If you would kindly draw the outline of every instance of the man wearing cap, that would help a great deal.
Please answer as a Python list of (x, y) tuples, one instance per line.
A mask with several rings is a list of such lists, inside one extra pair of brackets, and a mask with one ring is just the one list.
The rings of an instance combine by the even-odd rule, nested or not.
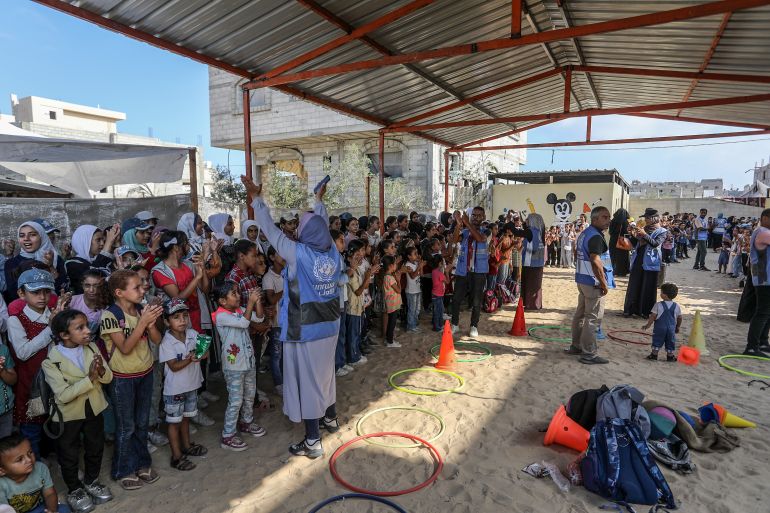
[(707, 244), (709, 236), (709, 224), (707, 218), (707, 209), (700, 209), (700, 216), (693, 219), (693, 234), (695, 238), (697, 246), (696, 259), (693, 269), (704, 271), (709, 271), (709, 269), (705, 267), (705, 260), (707, 252)]
[(148, 211), (142, 211), (137, 213), (135, 217), (140, 220), (150, 225), (151, 227), (150, 232), (156, 227), (158, 223), (158, 219), (152, 212)]

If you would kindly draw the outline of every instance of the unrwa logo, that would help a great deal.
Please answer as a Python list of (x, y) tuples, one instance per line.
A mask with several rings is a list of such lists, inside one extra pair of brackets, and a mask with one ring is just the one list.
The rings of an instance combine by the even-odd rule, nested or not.
[(324, 256), (316, 256), (313, 267), (313, 274), (318, 281), (325, 282), (331, 281), (333, 279), (336, 269), (336, 264), (330, 257)]

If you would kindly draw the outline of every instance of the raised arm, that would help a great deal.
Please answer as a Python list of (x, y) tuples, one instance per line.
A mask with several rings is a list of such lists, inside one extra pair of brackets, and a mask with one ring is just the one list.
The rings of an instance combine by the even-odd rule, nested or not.
[(270, 243), (283, 258), (292, 266), (296, 264), (296, 243), (287, 237), (275, 224), (270, 213), (269, 207), (265, 203), (261, 196), (253, 195), (254, 197), (252, 204), (256, 221), (258, 226), (265, 235)]

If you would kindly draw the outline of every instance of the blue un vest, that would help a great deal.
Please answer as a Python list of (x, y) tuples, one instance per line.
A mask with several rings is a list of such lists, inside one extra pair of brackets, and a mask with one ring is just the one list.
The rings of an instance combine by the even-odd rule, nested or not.
[(341, 271), (340, 255), (334, 244), (325, 252), (318, 252), (308, 248), (305, 244), (297, 243), (296, 248), (296, 270), (294, 278), (289, 280), (288, 267), (282, 272), (285, 292), (281, 300), (279, 319), (281, 330), (281, 340), (289, 342), (304, 342), (338, 335), (340, 314), (339, 291), (338, 283)]
[[(475, 273), (487, 274), (489, 270), (488, 242), (479, 242), (473, 241), (474, 255), (474, 265), (471, 271)], [(456, 268), (454, 273), (459, 276), (464, 276), (467, 274), (468, 240), (471, 237), (470, 230), (464, 229), (461, 233), (460, 251)], [(481, 233), (488, 236), (489, 234), (483, 231)]]
[[(602, 233), (597, 229), (591, 225), (582, 232), (579, 236), (576, 243), (577, 247), (577, 255), (575, 281), (582, 284), (594, 286), (600, 285), (595, 276), (591, 264), (588, 243), (591, 238), (596, 235), (603, 237)], [(608, 249), (601, 254), (601, 258), (605, 279), (607, 286), (611, 289), (615, 288), (614, 274), (609, 249)]]
[(768, 277), (770, 276), (770, 261), (767, 254), (768, 247), (761, 251), (757, 250), (755, 246), (756, 236), (762, 231), (768, 231), (768, 229), (760, 226), (752, 233), (750, 241), (750, 252), (749, 256), (750, 260), (752, 279), (754, 286), (770, 286), (770, 281)]
[[(653, 248), (648, 243), (644, 247), (644, 251), (642, 269), (648, 271), (659, 271), (660, 269), (662, 258), (662, 245)], [(633, 267), (635, 260), (639, 253), (639, 245), (638, 241), (636, 247), (631, 256), (631, 267)], [(658, 228), (650, 234), (650, 238), (655, 238), (667, 230), (664, 228)]]
[[(696, 240), (708, 240), (708, 230), (702, 230), (702, 231), (694, 228), (695, 236)], [(699, 217), (702, 226), (707, 227), (707, 218), (703, 217)]]
[(545, 250), (542, 240), (540, 230), (536, 228), (530, 228), (532, 235), (532, 241), (530, 242), (525, 238), (523, 239), (522, 256), (522, 267), (543, 267), (545, 262)]

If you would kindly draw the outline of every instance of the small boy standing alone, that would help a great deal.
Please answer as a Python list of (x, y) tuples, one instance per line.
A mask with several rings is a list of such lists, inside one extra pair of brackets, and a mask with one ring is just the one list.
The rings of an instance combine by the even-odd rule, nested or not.
[(433, 268), (431, 276), (432, 282), (432, 301), (433, 313), (432, 317), (433, 325), (433, 330), (437, 332), (442, 330), (442, 325), (444, 321), (444, 297), (446, 290), (446, 285), (450, 278), (451, 266), (447, 267), (442, 255), (432, 255), (431, 266)]
[(676, 343), (675, 333), (679, 332), (682, 320), (681, 310), (678, 304), (673, 301), (678, 294), (678, 287), (672, 283), (664, 283), (660, 288), (660, 297), (663, 300), (655, 304), (646, 323), (642, 329), (647, 329), (654, 323), (652, 339), (652, 352), (646, 359), (653, 360), (657, 360), (659, 349), (665, 345), (668, 363), (678, 361), (675, 355)]

